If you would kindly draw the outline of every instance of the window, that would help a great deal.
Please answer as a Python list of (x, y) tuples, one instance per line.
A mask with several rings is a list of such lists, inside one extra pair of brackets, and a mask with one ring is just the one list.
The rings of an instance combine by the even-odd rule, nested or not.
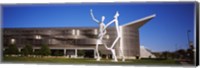
[(110, 38), (109, 35), (106, 35), (106, 39), (109, 39)]
[(98, 30), (96, 29), (94, 29), (94, 34), (97, 35), (98, 34)]
[(35, 38), (38, 39), (42, 39), (42, 38), (40, 35), (36, 35)]
[(15, 43), (15, 39), (12, 38), (11, 40), (11, 44), (14, 44)]
[(76, 32), (79, 37), (80, 34), (80, 30), (76, 30), (78, 31)]
[(75, 29), (72, 30), (72, 35), (75, 35)]

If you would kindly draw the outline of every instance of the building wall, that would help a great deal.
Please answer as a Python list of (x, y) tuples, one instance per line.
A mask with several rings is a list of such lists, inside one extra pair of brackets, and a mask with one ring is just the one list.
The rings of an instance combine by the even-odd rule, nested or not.
[[(4, 47), (5, 47), (10, 44), (11, 44), (11, 39), (15, 39), (15, 43), (19, 48), (23, 48), (26, 45), (31, 45), (35, 48), (37, 48), (41, 46), (43, 44), (47, 44), (52, 49), (68, 48), (68, 49), (87, 48), (91, 48), (95, 49), (96, 42), (97, 38), (97, 34), (94, 33), (96, 28), (20, 28), (14, 29), (10, 28), (6, 28), (4, 29), (3, 30), (3, 35)], [(137, 30), (133, 30), (128, 28), (124, 28), (123, 30), (124, 48), (124, 53), (126, 57), (130, 57), (135, 56), (139, 54), (139, 35)], [(106, 43), (108, 47), (111, 47), (112, 43), (113, 43), (117, 36), (116, 29), (112, 27), (107, 29), (107, 33), (104, 38), (104, 42)], [(102, 54), (111, 54), (111, 52), (106, 49), (103, 45), (100, 45), (99, 50), (100, 50)], [(117, 56), (119, 57), (119, 53), (120, 53), (119, 49), (120, 43), (120, 39), (115, 46)], [(36, 36), (40, 36), (40, 39), (36, 39)], [(73, 36), (73, 30), (75, 30), (75, 34)], [(77, 30), (79, 31), (77, 34)]]
[(151, 51), (143, 46), (140, 46), (140, 55), (141, 53), (140, 58), (155, 58), (157, 57), (153, 54), (152, 53)]
[(124, 39), (122, 39), (124, 51), (124, 54), (126, 58), (135, 58), (136, 56), (140, 56), (140, 53), (139, 44), (140, 46), (139, 41), (139, 33), (138, 29), (134, 28), (127, 27), (123, 27), (122, 29), (123, 33), (122, 31), (122, 38)]
[[(98, 28), (94, 27), (78, 27), (80, 28), (74, 27), (76, 28), (3, 28), (3, 45), (4, 49), (10, 44), (12, 43), (12, 39), (15, 39), (15, 43), (17, 47), (21, 48), (28, 44), (33, 46), (33, 48), (37, 48), (37, 49), (43, 44), (49, 45), (50, 49), (80, 49), (82, 48), (95, 49), (96, 42), (98, 34)], [(120, 48), (119, 50), (120, 45), (122, 45), (124, 50), (123, 51), (126, 58), (130, 58), (131, 59), (137, 57), (135, 56), (140, 56), (139, 29), (142, 26), (147, 22), (156, 16), (154, 14), (141, 19), (140, 19), (124, 25), (120, 26), (121, 32), (121, 38), (117, 43), (114, 48), (115, 48), (117, 57), (120, 58)], [(107, 29), (107, 33), (104, 38), (104, 42), (110, 47), (117, 36), (116, 29), (113, 27), (111, 27)], [(106, 49), (103, 45), (100, 45), (99, 48), (102, 54), (111, 54), (111, 52), (107, 50)], [(96, 32), (97, 29), (97, 34)]]

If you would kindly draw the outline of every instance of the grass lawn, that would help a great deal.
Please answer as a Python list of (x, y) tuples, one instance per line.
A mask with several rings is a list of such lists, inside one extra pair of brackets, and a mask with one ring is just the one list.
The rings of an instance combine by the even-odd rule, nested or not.
[(110, 58), (110, 60), (104, 59), (100, 60), (102, 61), (97, 61), (94, 59), (80, 59), (64, 58), (40, 58), (36, 57), (38, 58), (30, 57), (3, 57), (3, 62), (4, 62), (8, 63), (6, 62), (19, 63), (51, 63), (66, 64), (101, 64), (116, 65), (171, 65), (169, 66), (174, 65), (180, 65), (182, 64), (178, 63), (174, 60), (153, 60), (149, 59), (143, 60), (127, 60), (124, 62), (123, 63), (120, 59), (119, 62), (112, 62)]

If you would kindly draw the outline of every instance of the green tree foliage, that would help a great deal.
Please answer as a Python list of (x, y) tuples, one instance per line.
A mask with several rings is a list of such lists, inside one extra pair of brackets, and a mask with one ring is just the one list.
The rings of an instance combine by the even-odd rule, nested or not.
[(17, 47), (15, 46), (17, 45), (12, 44), (11, 45), (7, 45), (9, 46), (5, 49), (4, 53), (5, 52), (4, 54), (11, 55), (15, 55), (19, 54), (19, 51)]
[(186, 52), (184, 49), (181, 49), (177, 51), (178, 57), (179, 58), (184, 59), (185, 58), (187, 53)]
[(39, 50), (40, 55), (45, 56), (47, 56), (51, 54), (51, 52), (48, 46), (46, 45), (42, 45), (40, 51)]
[(168, 59), (169, 57), (170, 52), (168, 51), (164, 51), (162, 54), (162, 56), (165, 58), (163, 59)]
[(190, 61), (189, 63), (194, 64), (194, 52), (192, 48), (189, 48), (188, 50), (187, 48), (187, 52), (188, 58)]
[(33, 50), (32, 46), (28, 45), (27, 45), (22, 49), (22, 53), (24, 56), (31, 55), (33, 54)]
[(40, 49), (35, 49), (33, 53), (34, 55), (39, 56), (40, 54)]

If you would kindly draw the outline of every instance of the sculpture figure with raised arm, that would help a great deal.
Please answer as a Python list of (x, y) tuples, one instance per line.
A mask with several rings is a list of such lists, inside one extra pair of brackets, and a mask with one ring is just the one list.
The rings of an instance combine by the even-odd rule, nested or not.
[[(112, 53), (112, 57), (114, 62), (117, 62), (118, 61), (116, 55), (116, 53), (114, 47), (116, 45), (117, 41), (119, 41), (121, 37), (121, 34), (118, 22), (119, 13), (117, 11), (116, 13), (113, 20), (109, 22), (109, 23), (105, 25), (104, 22), (105, 18), (106, 17), (102, 16), (102, 19), (100, 23), (97, 19), (96, 20), (92, 12), (92, 9), (91, 11), (91, 15), (94, 21), (98, 23), (99, 25), (99, 32), (98, 39), (96, 45), (96, 51), (97, 61), (100, 61), (99, 50), (98, 52), (98, 47), (100, 43), (104, 43), (103, 44), (108, 51), (109, 49)], [(111, 47), (108, 47), (105, 43), (101, 42), (103, 41), (103, 38), (106, 33), (106, 28), (113, 23), (115, 23), (115, 27), (117, 32), (117, 36), (113, 43), (112, 43)], [(122, 61), (125, 61), (125, 58), (123, 52), (122, 45), (120, 45), (120, 52), (122, 59)]]
[(99, 32), (97, 41), (96, 46), (96, 52), (95, 50), (96, 54), (95, 52), (96, 58), (97, 59), (95, 60), (100, 61), (100, 57), (98, 48), (99, 46), (102, 42), (103, 38), (106, 33), (106, 30), (103, 30), (105, 26), (105, 24), (103, 23), (105, 19), (104, 15), (103, 17), (102, 15), (102, 19), (103, 20), (99, 21), (95, 18), (93, 14), (92, 10), (91, 8), (90, 13), (91, 15), (93, 20), (97, 23), (99, 24)]
[[(107, 47), (107, 46), (105, 47), (109, 50), (111, 50), (113, 59), (113, 61), (116, 61), (114, 62), (118, 61), (116, 55), (116, 53), (114, 47), (116, 45), (117, 41), (121, 40), (121, 34), (118, 21), (119, 14), (118, 11), (117, 11), (114, 17), (114, 19), (107, 24), (106, 25), (104, 29), (104, 30), (110, 25), (113, 23), (115, 24), (115, 27), (117, 32), (117, 36), (113, 43), (112, 43), (111, 47)], [(120, 54), (122, 58), (122, 61), (125, 61), (125, 56), (124, 56), (122, 47), (124, 46), (120, 45)]]

